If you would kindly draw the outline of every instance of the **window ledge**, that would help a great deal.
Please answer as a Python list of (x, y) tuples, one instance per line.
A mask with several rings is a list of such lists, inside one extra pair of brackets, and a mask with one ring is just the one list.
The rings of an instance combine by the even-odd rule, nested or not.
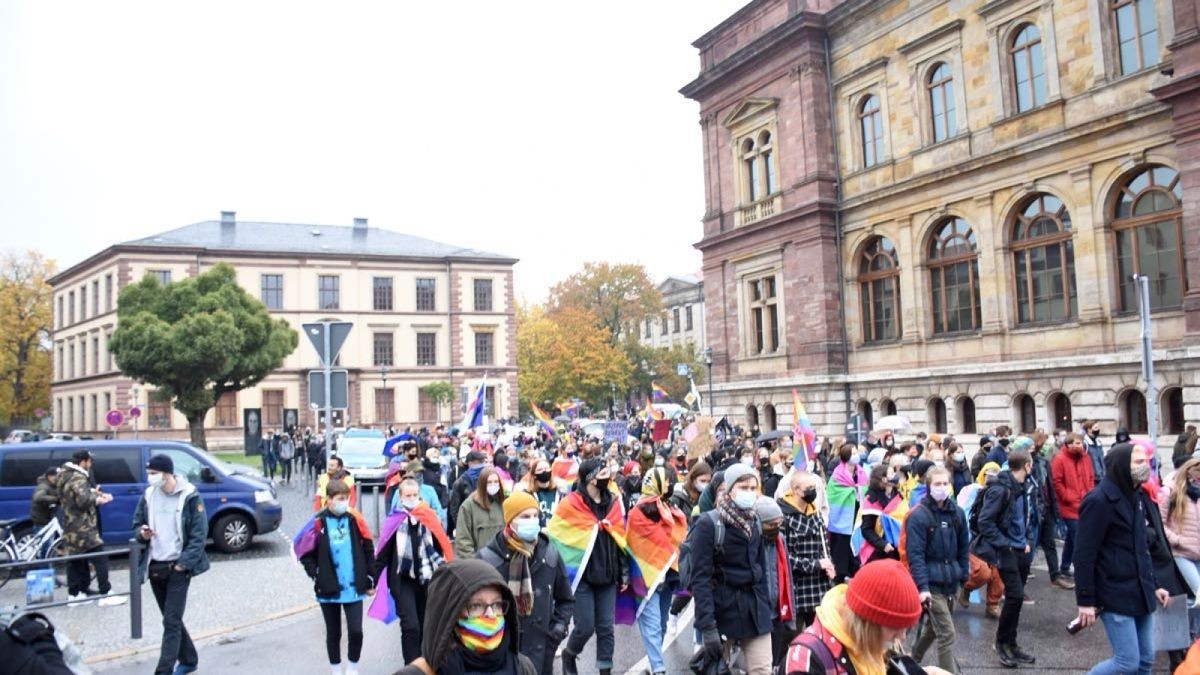
[(1106, 77), (1087, 90), (1089, 93), (1102, 91), (1108, 88), (1118, 86), (1128, 81), (1139, 79), (1151, 74), (1158, 73), (1173, 66), (1172, 59), (1165, 59), (1157, 63), (1150, 65), (1132, 73), (1116, 75), (1110, 77)]
[[(1111, 315), (1111, 320), (1115, 323), (1122, 323), (1140, 321), (1140, 314), (1138, 310), (1115, 312)], [(1155, 309), (1151, 309), (1151, 315), (1157, 317), (1171, 317), (1175, 316), (1182, 317), (1186, 316), (1185, 309), (1178, 307), (1171, 307)]]
[(741, 357), (741, 361), (768, 361), (774, 359), (786, 358), (786, 350), (782, 347), (774, 352), (760, 353), (752, 353), (746, 354)]
[(892, 166), (894, 163), (894, 159), (890, 158), (872, 165), (868, 167), (863, 167), (845, 175), (845, 179), (849, 179), (875, 171), (883, 168)]
[(858, 349), (865, 350), (900, 346), (903, 342), (903, 338), (894, 338), (894, 339), (871, 341), (872, 342), (860, 342), (857, 346)]
[(1006, 125), (1011, 122), (1036, 115), (1040, 112), (1056, 108), (1062, 108), (1065, 104), (1065, 99), (1060, 95), (1039, 106), (1020, 112), (1014, 112), (1004, 117), (993, 122), (989, 125), (993, 128), (1001, 127)]
[(1081, 325), (1077, 316), (1069, 319), (1053, 321), (1046, 321), (1034, 323), (1018, 324), (1011, 327), (1009, 331), (1010, 334), (1020, 334), (1040, 332), (1049, 329), (1076, 328)]
[(958, 142), (969, 140), (971, 135), (969, 130), (964, 129), (959, 131), (954, 135), (939, 141), (929, 143), (920, 147), (912, 153), (915, 156), (926, 152), (935, 150), (952, 145)]
[(945, 333), (939, 333), (930, 335), (925, 341), (926, 343), (954, 341), (966, 338), (977, 338), (982, 337), (982, 331), (979, 329), (971, 329)]

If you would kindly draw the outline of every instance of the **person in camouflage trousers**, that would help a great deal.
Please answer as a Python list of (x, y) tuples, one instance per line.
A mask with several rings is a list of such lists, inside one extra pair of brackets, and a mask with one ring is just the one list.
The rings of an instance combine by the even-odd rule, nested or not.
[[(98, 551), (104, 547), (99, 528), (98, 508), (112, 501), (112, 496), (93, 487), (90, 475), (92, 456), (87, 450), (80, 450), (73, 454), (73, 461), (65, 463), (60, 471), (58, 479), (59, 503), (63, 518), (63, 529), (62, 546), (64, 555), (73, 555)], [(94, 595), (107, 595), (111, 589), (108, 572), (107, 557), (97, 557), (89, 559), (69, 561), (67, 569), (69, 600), (81, 600)], [(99, 590), (90, 589), (89, 561), (94, 565)]]

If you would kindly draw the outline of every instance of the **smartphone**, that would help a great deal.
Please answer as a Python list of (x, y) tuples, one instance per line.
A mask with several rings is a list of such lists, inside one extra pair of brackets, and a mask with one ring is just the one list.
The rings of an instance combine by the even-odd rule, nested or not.
[(888, 657), (886, 675), (925, 675), (927, 671), (914, 659), (910, 655), (896, 654)]
[(1069, 635), (1075, 635), (1083, 629), (1083, 626), (1078, 616), (1066, 625), (1066, 629)]

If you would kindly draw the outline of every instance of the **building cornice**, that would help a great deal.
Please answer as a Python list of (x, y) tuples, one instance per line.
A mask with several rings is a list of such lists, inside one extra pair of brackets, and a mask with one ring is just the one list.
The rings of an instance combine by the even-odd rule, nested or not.
[(906, 56), (925, 45), (930, 43), (952, 33), (960, 31), (965, 22), (963, 19), (957, 19), (941, 26), (899, 47), (897, 51)]
[(698, 100), (714, 87), (773, 52), (795, 36), (806, 31), (823, 31), (824, 23), (821, 15), (811, 12), (800, 12), (756, 38), (748, 44), (709, 68), (701, 72), (699, 76), (678, 91), (689, 99)]

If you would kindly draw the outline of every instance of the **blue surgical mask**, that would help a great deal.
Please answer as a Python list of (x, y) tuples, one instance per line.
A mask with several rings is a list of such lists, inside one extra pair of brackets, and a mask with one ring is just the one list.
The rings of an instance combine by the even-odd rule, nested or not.
[(759, 496), (753, 491), (743, 490), (733, 494), (733, 502), (741, 509), (747, 511), (753, 508), (757, 502)]
[(407, 511), (411, 513), (413, 511), (418, 507), (420, 503), (420, 499), (412, 499), (410, 500), (401, 500), (400, 505)]
[(338, 516), (346, 514), (349, 509), (349, 502), (348, 501), (331, 501), (329, 504), (329, 509), (331, 513)]
[(541, 529), (539, 520), (535, 518), (519, 518), (514, 523), (514, 529), (519, 538), (527, 542), (535, 542)]

